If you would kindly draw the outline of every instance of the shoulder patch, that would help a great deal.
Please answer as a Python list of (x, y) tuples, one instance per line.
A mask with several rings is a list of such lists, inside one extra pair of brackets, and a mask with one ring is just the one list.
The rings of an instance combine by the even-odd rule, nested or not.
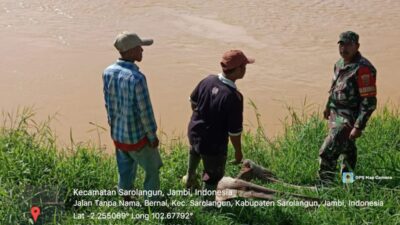
[(376, 79), (371, 70), (367, 67), (366, 67), (362, 66), (364, 67), (359, 68), (357, 76), (357, 81), (359, 92), (361, 97), (371, 97), (376, 96)]

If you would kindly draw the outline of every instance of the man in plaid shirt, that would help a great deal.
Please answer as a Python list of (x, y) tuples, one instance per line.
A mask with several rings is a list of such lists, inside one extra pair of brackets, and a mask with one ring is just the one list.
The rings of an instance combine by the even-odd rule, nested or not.
[[(153, 43), (153, 39), (140, 39), (137, 34), (124, 32), (118, 35), (115, 41), (114, 45), (119, 52), (121, 56), (115, 63), (106, 68), (103, 74), (104, 95), (108, 118), (108, 122), (111, 128), (111, 136), (115, 145), (119, 176), (118, 189), (130, 190), (135, 179), (138, 164), (143, 167), (145, 174), (144, 189), (149, 191), (158, 190), (160, 187), (159, 170), (162, 165), (162, 161), (158, 149), (159, 141), (156, 134), (157, 126), (154, 116), (147, 85), (146, 78), (134, 61), (140, 62), (142, 59), (143, 46), (147, 46)], [(125, 200), (130, 200), (130, 196), (124, 196)]]

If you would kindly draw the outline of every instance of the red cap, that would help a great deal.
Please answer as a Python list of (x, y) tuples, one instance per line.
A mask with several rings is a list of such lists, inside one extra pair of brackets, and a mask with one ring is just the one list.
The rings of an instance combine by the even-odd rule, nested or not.
[(244, 64), (251, 64), (255, 62), (255, 59), (251, 58), (247, 58), (241, 50), (231, 50), (226, 52), (225, 52), (222, 57), (221, 65), (224, 70), (228, 70), (233, 69), (240, 66)]

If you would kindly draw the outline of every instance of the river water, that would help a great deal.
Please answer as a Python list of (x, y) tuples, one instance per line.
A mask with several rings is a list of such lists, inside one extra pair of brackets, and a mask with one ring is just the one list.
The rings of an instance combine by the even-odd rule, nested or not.
[[(183, 0), (158, 1), (114, 0), (65, 1), (57, 0), (1, 0), (0, 5), (0, 55), (0, 106), (2, 111), (11, 112), (22, 106), (35, 106), (38, 121), (58, 112), (57, 120), (53, 122), (53, 127), (59, 137), (59, 142), (68, 146), (70, 129), (76, 141), (97, 140), (98, 135), (91, 122), (108, 129), (103, 99), (101, 74), (104, 68), (115, 61), (118, 55), (112, 44), (116, 34), (124, 30), (137, 32), (141, 36), (155, 39), (154, 45), (144, 48), (144, 60), (138, 64), (147, 77), (155, 113), (160, 129), (169, 137), (184, 136), (190, 115), (188, 96), (199, 80), (211, 73), (220, 72), (219, 61), (223, 52), (230, 49), (242, 49), (247, 55), (256, 58), (256, 63), (248, 66), (245, 78), (236, 83), (245, 97), (245, 119), (246, 129), (253, 129), (255, 125), (254, 111), (248, 104), (250, 98), (256, 104), (268, 136), (273, 137), (282, 131), (282, 121), (287, 114), (285, 104), (300, 108), (306, 98), (314, 111), (325, 104), (335, 61), (339, 58), (337, 43), (339, 33), (348, 30), (356, 31), (360, 35), (361, 51), (378, 69), (378, 99), (381, 104), (389, 100), (396, 104), (400, 104), (400, 78), (395, 68), (400, 63), (400, 1), (396, 0), (317, 0), (301, 1), (297, 0), (207, 1)], [(112, 144), (107, 130), (100, 133), (101, 142), (112, 152)]]

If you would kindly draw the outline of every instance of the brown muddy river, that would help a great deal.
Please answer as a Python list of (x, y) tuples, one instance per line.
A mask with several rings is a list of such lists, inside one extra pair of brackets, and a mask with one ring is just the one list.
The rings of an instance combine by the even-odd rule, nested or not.
[[(144, 60), (138, 64), (147, 77), (155, 113), (160, 129), (169, 137), (184, 136), (190, 115), (188, 96), (199, 80), (211, 73), (219, 73), (219, 61), (223, 52), (230, 49), (242, 49), (247, 55), (256, 58), (256, 63), (248, 66), (245, 78), (236, 83), (246, 99), (245, 120), (247, 130), (255, 127), (254, 113), (247, 100), (252, 99), (258, 107), (268, 136), (273, 137), (282, 130), (281, 120), (287, 115), (285, 104), (300, 108), (304, 99), (313, 104), (312, 109), (316, 110), (325, 104), (334, 63), (339, 57), (337, 43), (339, 32), (352, 30), (360, 34), (360, 50), (378, 69), (378, 98), (380, 105), (389, 100), (399, 106), (400, 100), (400, 77), (396, 69), (400, 62), (400, 0), (377, 1), (367, 0), (313, 0), (213, 1), (177, 0), (168, 1), (104, 0), (75, 1), (47, 0), (1, 0), (0, 5), (0, 55), (0, 109), (7, 112), (15, 111), (19, 106), (35, 106), (38, 121), (58, 112), (58, 120), (52, 123), (61, 144), (68, 144), (70, 128), (76, 141), (98, 140), (90, 122), (108, 128), (103, 98), (101, 74), (104, 68), (115, 61), (118, 55), (112, 44), (117, 33), (124, 30), (137, 32), (140, 36), (154, 38), (155, 44), (144, 49)], [(101, 134), (102, 143), (107, 145), (108, 151), (113, 150), (107, 130)]]

